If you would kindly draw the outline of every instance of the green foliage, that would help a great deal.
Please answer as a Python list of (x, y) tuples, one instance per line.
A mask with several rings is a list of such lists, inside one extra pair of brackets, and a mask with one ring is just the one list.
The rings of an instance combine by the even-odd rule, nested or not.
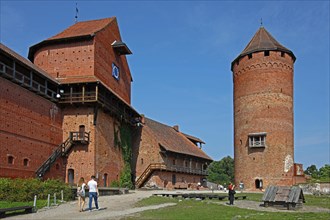
[(318, 170), (316, 166), (317, 165), (312, 165), (308, 167), (307, 168), (304, 172), (306, 174), (311, 176), (312, 178), (311, 182), (330, 182), (330, 164), (326, 164)]
[(313, 178), (317, 178), (319, 177), (319, 173), (317, 168), (316, 165), (312, 165), (308, 167), (307, 167), (305, 171), (303, 172), (308, 175), (309, 175)]
[(223, 158), (219, 161), (213, 161), (208, 168), (208, 172), (209, 176), (208, 177), (208, 181), (212, 182), (226, 186), (229, 182), (233, 182), (234, 180), (234, 159), (229, 156)]
[(319, 175), (321, 180), (326, 180), (330, 181), (330, 164), (325, 164), (324, 166), (319, 169)]
[(37, 199), (47, 199), (48, 194), (54, 195), (55, 192), (60, 199), (61, 190), (63, 190), (64, 197), (66, 201), (71, 200), (72, 192), (70, 186), (59, 180), (49, 179), (45, 181), (40, 181), (42, 180), (32, 178), (28, 179), (16, 179), (0, 178), (0, 200), (4, 201), (15, 202), (25, 202), (34, 200), (34, 195), (37, 195)]
[(120, 128), (121, 147), (124, 161), (125, 165), (123, 170), (121, 171), (120, 178), (120, 187), (124, 187), (132, 189), (133, 185), (131, 177), (131, 172), (132, 174), (130, 163), (131, 165), (132, 153), (131, 133), (129, 126), (126, 124), (122, 124)]

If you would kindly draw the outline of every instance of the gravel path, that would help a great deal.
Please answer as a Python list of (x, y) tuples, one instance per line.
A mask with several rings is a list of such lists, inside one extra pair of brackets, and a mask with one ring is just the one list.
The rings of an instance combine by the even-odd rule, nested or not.
[[(176, 203), (169, 203), (144, 207), (134, 207), (135, 203), (144, 198), (150, 197), (153, 193), (162, 193), (167, 192), (162, 190), (144, 191), (132, 191), (128, 194), (121, 195), (105, 196), (99, 197), (99, 205), (102, 210), (98, 210), (79, 212), (78, 209), (77, 201), (68, 202), (54, 207), (41, 209), (36, 213), (12, 216), (10, 217), (6, 217), (6, 219), (72, 219), (107, 219), (111, 220), (115, 219), (119, 219), (125, 216), (133, 215), (142, 211), (162, 208), (164, 207), (176, 205)], [(328, 212), (330, 215), (330, 209), (321, 208), (317, 207), (305, 206), (301, 209), (297, 211), (289, 210), (281, 210), (270, 207), (266, 207), (260, 206), (261, 202), (257, 202), (245, 200), (235, 200), (235, 207), (250, 209), (261, 211), (276, 212)], [(223, 205), (227, 205), (228, 201), (204, 200), (203, 202), (220, 204)], [(187, 191), (175, 191), (178, 193), (187, 193)], [(189, 191), (190, 194), (194, 192), (199, 193), (202, 191)], [(88, 205), (88, 198), (86, 198), (86, 202), (85, 209)], [(209, 191), (204, 191), (202, 193), (212, 193)], [(175, 193), (173, 190), (167, 193)]]

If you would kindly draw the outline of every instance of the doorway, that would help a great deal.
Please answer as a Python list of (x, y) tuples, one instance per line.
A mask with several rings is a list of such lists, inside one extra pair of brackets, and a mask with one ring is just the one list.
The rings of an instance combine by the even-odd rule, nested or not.
[(257, 189), (261, 189), (263, 187), (263, 183), (262, 179), (256, 179), (255, 182), (255, 188)]
[(69, 185), (73, 185), (74, 183), (74, 169), (68, 169), (68, 181)]
[(79, 128), (79, 139), (82, 140), (84, 139), (85, 130), (85, 126), (84, 125), (80, 125)]

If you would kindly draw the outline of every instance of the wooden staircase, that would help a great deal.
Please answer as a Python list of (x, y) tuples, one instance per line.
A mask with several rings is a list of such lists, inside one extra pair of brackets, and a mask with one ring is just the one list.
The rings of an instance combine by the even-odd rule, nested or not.
[(166, 170), (167, 167), (166, 166), (164, 163), (151, 163), (139, 177), (136, 181), (135, 184), (136, 188), (138, 188), (142, 186), (142, 185), (147, 179), (154, 170)]
[(67, 157), (73, 145), (78, 143), (81, 144), (86, 144), (86, 146), (89, 142), (89, 133), (85, 132), (83, 134), (79, 132), (70, 132), (70, 134), (68, 138), (62, 143), (61, 143), (58, 147), (49, 157), (38, 169), (36, 172), (36, 177), (41, 178), (44, 176), (44, 175), (50, 168), (60, 156), (64, 156)]

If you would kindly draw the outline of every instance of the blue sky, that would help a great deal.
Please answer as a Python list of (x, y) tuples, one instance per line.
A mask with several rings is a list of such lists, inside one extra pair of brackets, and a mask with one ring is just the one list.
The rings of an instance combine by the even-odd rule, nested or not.
[(135, 109), (148, 117), (168, 125), (179, 125), (181, 131), (198, 137), (205, 141), (204, 151), (215, 160), (219, 160), (228, 155), (233, 157), (233, 89), (231, 63), (242, 51), (259, 28), (261, 17), (264, 26), (281, 44), (293, 51), (297, 59), (295, 63), (294, 88), (295, 150), (295, 162), (304, 164), (305, 169), (313, 163), (319, 168), (329, 162), (329, 17), (329, 1), (30, 1), (1, 0), (0, 37), (1, 42), (26, 58), (29, 47), (56, 34), (74, 24), (76, 2), (79, 10), (78, 21), (84, 21), (116, 16), (119, 24), (123, 40), (134, 53), (127, 57), (133, 78), (132, 89), (132, 104)]

